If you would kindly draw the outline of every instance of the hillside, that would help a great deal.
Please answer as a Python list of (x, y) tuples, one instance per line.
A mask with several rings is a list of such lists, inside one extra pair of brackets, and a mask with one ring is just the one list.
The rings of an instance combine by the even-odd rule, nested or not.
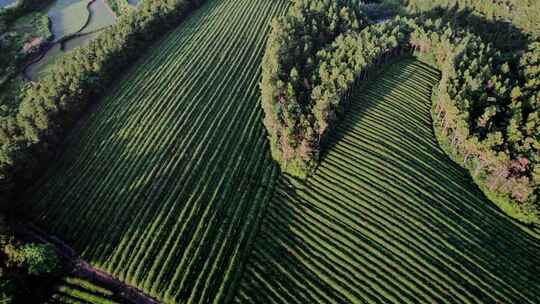
[(260, 64), (271, 17), (285, 12), (287, 1), (247, 1), (211, 0), (150, 50), (115, 86), (108, 95), (65, 141), (66, 149), (32, 192), (27, 204), (42, 227), (66, 240), (92, 264), (168, 303), (218, 301), (230, 293), (255, 228), (277, 171), (268, 155), (264, 130), (261, 121), (262, 112), (258, 105)]
[(266, 213), (235, 298), (236, 303), (534, 303), (540, 297), (539, 280), (533, 274), (540, 270), (540, 265), (535, 257), (540, 253), (540, 244), (513, 224), (499, 211), (495, 209), (471, 182), (465, 171), (452, 162), (438, 146), (433, 135), (430, 113), (431, 88), (437, 83), (439, 75), (435, 70), (417, 61), (407, 59), (397, 63), (365, 87), (355, 89), (361, 94), (353, 93), (350, 110), (332, 137), (330, 147), (314, 175), (304, 182), (287, 176), (281, 177)]
[(540, 41), (535, 37), (534, 10), (531, 0), (405, 0), (50, 0), (60, 23), (53, 26), (44, 14), (25, 15), (45, 4), (40, 0), (21, 0), (15, 8), (0, 9), (0, 45), (9, 40), (3, 29), (27, 29), (30, 39), (35, 27), (74, 39), (55, 43), (52, 34), (47, 43), (48, 55), (17, 73), (40, 75), (15, 91), (2, 93), (14, 102), (0, 105), (0, 165), (0, 303), (222, 304), (477, 303), (537, 304), (540, 298)]

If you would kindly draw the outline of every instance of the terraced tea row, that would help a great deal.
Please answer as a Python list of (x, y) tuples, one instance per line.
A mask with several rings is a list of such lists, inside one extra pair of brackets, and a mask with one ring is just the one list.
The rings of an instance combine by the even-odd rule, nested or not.
[(116, 86), (78, 129), (71, 133), (65, 144), (67, 148), (35, 189), (36, 195), (28, 199), (28, 206), (44, 228), (60, 236), (73, 246), (92, 264), (168, 303), (218, 302), (228, 297), (238, 275), (238, 270), (259, 220), (262, 206), (266, 202), (277, 171), (268, 154), (259, 101), (258, 84), (261, 58), (271, 18), (286, 11), (287, 1), (245, 0), (214, 0), (207, 3), (174, 31), (152, 48)]
[(266, 213), (235, 298), (234, 303), (534, 303), (540, 298), (540, 279), (536, 275), (540, 269), (540, 243), (507, 218), (484, 197), (468, 178), (466, 172), (455, 164), (439, 149), (432, 132), (430, 116), (430, 90), (438, 81), (438, 73), (426, 65), (408, 59), (396, 65), (353, 96), (350, 109), (332, 140), (331, 147), (314, 175), (305, 182), (286, 177), (281, 178)]
[(74, 277), (67, 277), (63, 279), (62, 283), (55, 287), (55, 291), (51, 297), (47, 302), (49, 304), (82, 304), (86, 303), (99, 304), (115, 304), (122, 303), (121, 298), (113, 292), (104, 287), (95, 284), (89, 281)]

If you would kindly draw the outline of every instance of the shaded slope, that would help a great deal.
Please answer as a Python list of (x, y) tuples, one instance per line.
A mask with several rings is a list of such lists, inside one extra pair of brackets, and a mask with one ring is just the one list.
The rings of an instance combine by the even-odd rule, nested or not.
[(477, 303), (536, 303), (540, 297), (540, 259), (540, 242), (527, 234), (495, 208), (471, 182), (466, 173), (450, 160), (438, 147), (432, 132), (430, 116), (430, 94), (432, 86), (438, 82), (438, 73), (425, 65), (405, 59), (353, 97), (351, 108), (332, 140), (332, 145), (313, 177), (304, 182), (282, 177), (265, 214), (264, 222), (255, 242), (235, 298), (235, 303)]
[(36, 187), (27, 204), (42, 227), (66, 240), (92, 264), (166, 302), (218, 302), (226, 298), (238, 274), (237, 267), (242, 261), (269, 192), (266, 186), (274, 183), (276, 170), (268, 154), (259, 101), (258, 85), (261, 58), (271, 18), (284, 12), (288, 1), (246, 0), (210, 0), (178, 28), (151, 48), (148, 53), (118, 84), (81, 126), (67, 138), (65, 151)]

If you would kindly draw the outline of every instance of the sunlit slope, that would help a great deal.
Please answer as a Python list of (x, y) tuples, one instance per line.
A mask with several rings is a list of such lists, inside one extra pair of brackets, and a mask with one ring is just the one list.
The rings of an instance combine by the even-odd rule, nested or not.
[(353, 95), (351, 108), (332, 140), (332, 144), (314, 176), (305, 183), (282, 177), (265, 214), (261, 230), (255, 242), (235, 298), (235, 303), (536, 303), (540, 298), (540, 242), (530, 237), (500, 212), (475, 188), (465, 172), (445, 156), (434, 140), (430, 118), (430, 90), (438, 81), (438, 72), (416, 61), (406, 60), (398, 63), (360, 92)]
[(149, 49), (143, 59), (134, 64), (132, 70), (116, 84), (82, 125), (71, 134), (65, 144), (66, 150), (52, 163), (52, 167), (32, 192), (27, 204), (44, 229), (58, 235), (78, 251), (92, 264), (168, 303), (220, 302), (233, 290), (242, 263), (277, 173), (268, 152), (259, 100), (260, 65), (271, 18), (286, 11), (288, 0), (215, 0), (208, 2), (175, 30)]

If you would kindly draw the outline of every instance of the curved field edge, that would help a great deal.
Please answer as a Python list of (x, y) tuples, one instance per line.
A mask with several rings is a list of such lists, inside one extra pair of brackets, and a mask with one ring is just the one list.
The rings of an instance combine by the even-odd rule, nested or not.
[(113, 87), (108, 95), (65, 141), (66, 149), (52, 167), (33, 189), (36, 194), (29, 198), (26, 204), (42, 228), (67, 240), (91, 264), (167, 303), (187, 302), (192, 303), (222, 302), (231, 297), (262, 212), (275, 183), (277, 171), (269, 155), (259, 104), (260, 65), (271, 18), (284, 13), (288, 5), (287, 1), (243, 1), (216, 0), (208, 2), (157, 44)]
[(417, 61), (405, 59), (353, 94), (350, 109), (332, 137), (331, 145), (314, 175), (305, 181), (283, 176), (270, 203), (235, 297), (234, 303), (494, 303), (534, 303), (540, 296), (538, 273), (540, 262), (535, 258), (540, 252), (540, 242), (524, 232), (491, 204), (471, 181), (467, 172), (451, 161), (435, 140), (430, 116), (431, 90), (439, 80), (437, 71)]
[(437, 104), (436, 94), (433, 94), (433, 100), (431, 112), (435, 137), (440, 147), (448, 156), (454, 162), (468, 172), (475, 185), (478, 186), (487, 198), (507, 215), (512, 218), (520, 222), (522, 224), (527, 226), (522, 228), (532, 235), (540, 239), (540, 226), (538, 214), (520, 209), (518, 205), (510, 200), (507, 196), (502, 196), (488, 189), (485, 184), (479, 181), (477, 176), (475, 176), (474, 169), (464, 163), (464, 156), (455, 150), (451, 149), (450, 139), (442, 134), (442, 123), (437, 119), (436, 102)]

